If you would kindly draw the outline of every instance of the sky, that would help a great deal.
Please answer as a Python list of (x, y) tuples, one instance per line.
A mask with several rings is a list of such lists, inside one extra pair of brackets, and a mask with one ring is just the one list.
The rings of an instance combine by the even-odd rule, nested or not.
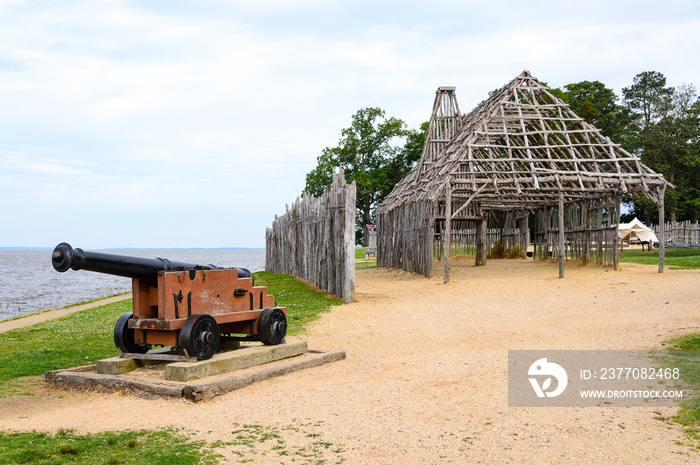
[(454, 85), (461, 110), (465, 113), (526, 69), (553, 88), (585, 80), (602, 82), (619, 95), (640, 71), (661, 71), (671, 85), (700, 84), (700, 0), (482, 1), (249, 0), (147, 1), (0, 0), (0, 247), (52, 247), (64, 241), (81, 248), (265, 247), (265, 230), (303, 190), (306, 176), (325, 147), (335, 147), (356, 110), (378, 106), (413, 129), (429, 119), (436, 88)]

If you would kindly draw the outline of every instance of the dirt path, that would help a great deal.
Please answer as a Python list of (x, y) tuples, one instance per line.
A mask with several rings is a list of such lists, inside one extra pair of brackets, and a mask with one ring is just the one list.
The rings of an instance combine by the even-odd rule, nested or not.
[(69, 314), (79, 311), (104, 305), (111, 303), (129, 299), (132, 297), (130, 293), (98, 300), (85, 304), (67, 307), (63, 307), (42, 312), (34, 313), (22, 318), (0, 321), (0, 333), (14, 329), (29, 326), (46, 321), (62, 317)]
[(227, 460), (250, 459), (255, 463), (304, 463), (324, 457), (328, 463), (379, 464), (474, 463), (698, 463), (700, 455), (675, 441), (686, 441), (678, 427), (663, 421), (675, 409), (625, 408), (509, 408), (507, 404), (507, 350), (512, 349), (635, 349), (660, 348), (663, 341), (700, 328), (700, 271), (670, 271), (659, 275), (653, 266), (623, 264), (622, 272), (591, 266), (567, 265), (565, 280), (558, 279), (557, 264), (508, 260), (490, 261), (486, 267), (474, 268), (470, 259), (456, 259), (452, 269), (453, 282), (444, 285), (440, 276), (427, 279), (399, 272), (376, 269), (357, 272), (357, 303), (336, 307), (313, 325), (306, 336), (310, 348), (347, 350), (347, 360), (271, 380), (201, 403), (140, 399), (130, 395), (75, 392), (42, 388), (35, 396), (0, 399), (0, 422), (3, 428), (19, 430), (73, 428), (80, 432), (172, 426), (184, 428), (209, 442), (219, 440), (229, 443), (217, 449)]

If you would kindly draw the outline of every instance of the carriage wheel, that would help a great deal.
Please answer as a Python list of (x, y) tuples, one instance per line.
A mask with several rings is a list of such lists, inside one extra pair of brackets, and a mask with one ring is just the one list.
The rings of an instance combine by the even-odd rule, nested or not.
[(258, 336), (263, 343), (267, 345), (278, 345), (283, 341), (286, 335), (287, 327), (287, 323), (286, 316), (282, 310), (278, 308), (269, 308), (262, 311), (258, 318), (257, 328)]
[(185, 322), (180, 332), (180, 344), (190, 357), (195, 357), (199, 360), (206, 360), (212, 357), (218, 348), (220, 340), (220, 334), (217, 322), (211, 315), (191, 315)]
[(127, 312), (120, 317), (117, 322), (114, 329), (114, 339), (115, 345), (121, 352), (128, 353), (135, 353), (144, 354), (150, 350), (151, 346), (149, 345), (136, 344), (134, 337), (134, 330), (128, 327), (128, 322), (133, 316), (133, 312)]

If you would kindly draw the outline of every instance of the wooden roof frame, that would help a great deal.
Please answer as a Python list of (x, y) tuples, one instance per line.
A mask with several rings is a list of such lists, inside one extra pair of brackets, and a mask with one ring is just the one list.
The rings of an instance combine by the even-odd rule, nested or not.
[(448, 183), (451, 188), (451, 198), (465, 201), (452, 217), (471, 202), (477, 203), (485, 210), (533, 209), (550, 205), (558, 205), (562, 195), (565, 202), (618, 194), (632, 196), (644, 195), (660, 206), (666, 187), (673, 187), (663, 176), (642, 163), (640, 159), (606, 137), (598, 129), (575, 114), (566, 103), (556, 97), (526, 70), (466, 115), (460, 115), (453, 86), (438, 88), (421, 159), (403, 180), (399, 182), (378, 208), (377, 214), (384, 213), (404, 204), (416, 201), (444, 201)]

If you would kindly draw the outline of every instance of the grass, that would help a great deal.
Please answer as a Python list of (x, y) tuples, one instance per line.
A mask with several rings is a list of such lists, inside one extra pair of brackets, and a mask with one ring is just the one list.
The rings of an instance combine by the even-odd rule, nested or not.
[[(700, 248), (666, 248), (664, 263), (672, 269), (700, 269)], [(659, 254), (658, 248), (648, 252), (643, 252), (640, 250), (624, 250), (620, 252), (619, 258), (620, 262), (627, 262), (653, 265), (658, 264)]]
[(94, 302), (122, 295), (129, 294), (130, 294), (130, 292), (126, 292), (124, 293), (119, 293), (104, 297), (82, 301), (71, 304), (64, 306), (67, 308), (78, 306)]
[(255, 273), (255, 282), (257, 286), (266, 286), (268, 293), (274, 295), (277, 305), (287, 307), (288, 311), (288, 327), (287, 334), (292, 335), (297, 335), (303, 332), (308, 324), (318, 318), (321, 313), (329, 311), (332, 306), (341, 305), (342, 301), (314, 288), (307, 283), (289, 275), (275, 274), (262, 271)]
[(280, 463), (319, 464), (339, 464), (345, 461), (344, 455), (346, 448), (342, 445), (334, 444), (323, 439), (324, 430), (323, 421), (315, 422), (293, 419), (291, 424), (286, 426), (269, 426), (257, 424), (242, 424), (234, 423), (230, 440), (211, 444), (216, 452), (221, 448), (231, 456), (236, 457), (236, 463), (255, 463), (259, 462), (258, 458), (263, 456), (272, 457)]
[(131, 310), (131, 300), (126, 300), (74, 313), (61, 318), (5, 332), (0, 334), (0, 387), (4, 387), (5, 382), (12, 379), (41, 375), (46, 371), (95, 363), (99, 359), (111, 357), (119, 354), (113, 343), (113, 330), (115, 322), (120, 315)]
[(365, 256), (365, 252), (368, 247), (355, 248), (355, 260), (362, 260), (362, 262), (356, 262), (355, 269), (360, 270), (368, 269), (377, 267), (376, 258), (374, 260), (370, 259), (369, 261), (364, 262)]
[(696, 451), (700, 451), (700, 396), (698, 390), (700, 386), (700, 351), (700, 333), (695, 333), (668, 341), (672, 345), (662, 361), (666, 366), (673, 368), (679, 368), (682, 383), (691, 389), (691, 397), (683, 401), (677, 414), (671, 420), (681, 425), (685, 434), (691, 439), (693, 444), (687, 444)]
[(361, 247), (359, 248), (355, 248), (355, 259), (364, 259), (365, 257), (365, 252), (368, 247)]
[(153, 431), (138, 431), (108, 432), (97, 434), (78, 435), (69, 430), (60, 430), (54, 434), (34, 432), (10, 432), (0, 431), (0, 464), (92, 464), (96, 463), (109, 464), (135, 464), (172, 465), (209, 464), (217, 463), (215, 455), (204, 448), (205, 444), (201, 441), (193, 441), (180, 432), (168, 429)]

